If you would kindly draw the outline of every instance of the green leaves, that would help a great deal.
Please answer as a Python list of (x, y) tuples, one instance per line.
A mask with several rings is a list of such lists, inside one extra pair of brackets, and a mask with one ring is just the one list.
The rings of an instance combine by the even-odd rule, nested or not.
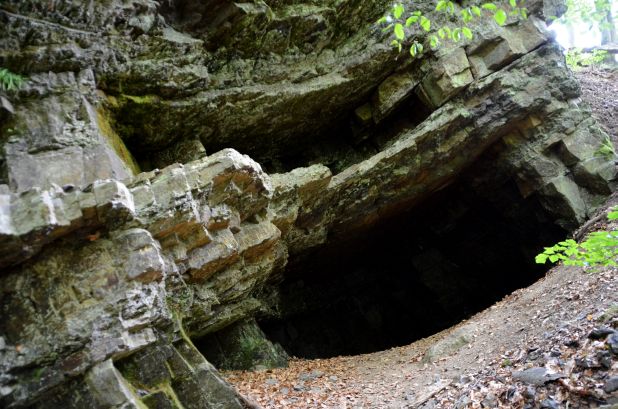
[[(551, 247), (546, 247), (542, 253), (538, 254), (535, 258), (535, 263), (544, 264), (548, 261), (554, 263), (558, 261), (563, 261), (565, 265), (570, 265), (583, 267), (594, 266), (614, 266), (618, 265), (616, 261), (618, 254), (618, 231), (599, 231), (591, 233), (584, 242), (578, 243), (572, 239), (565, 240), (558, 243)], [(612, 210), (607, 215), (608, 219), (613, 220), (618, 219), (618, 211)]]
[(467, 27), (462, 27), (462, 32), (465, 37), (470, 40), (473, 38), (473, 34), (471, 30)]
[(415, 57), (423, 52), (423, 48), (422, 44), (416, 42), (412, 44), (412, 45), (410, 48), (410, 54), (413, 56), (411, 57)]
[(466, 23), (470, 22), (473, 18), (473, 17), (469, 9), (462, 9), (461, 12), (462, 16), (462, 20)]
[(507, 16), (505, 11), (501, 9), (500, 9), (496, 11), (494, 15), (494, 19), (500, 26), (504, 25), (507, 19)]
[(12, 72), (5, 68), (0, 68), (0, 89), (7, 91), (13, 91), (18, 89), (24, 83), (24, 78), (19, 75)]
[[(595, 50), (591, 53), (586, 53), (582, 52), (582, 49), (574, 47), (568, 50), (565, 54), (567, 65), (574, 71), (580, 70), (584, 67), (593, 66), (602, 62), (607, 58), (607, 52), (603, 50)], [(603, 142), (601, 147), (595, 153), (595, 155), (606, 156), (610, 157), (615, 155), (613, 144), (607, 140)]]
[(581, 1), (583, 0), (566, 0), (567, 11), (559, 18), (551, 15), (550, 19), (559, 19), (563, 24), (574, 25), (579, 25), (583, 23), (596, 28), (603, 30), (604, 26), (616, 24), (610, 16), (614, 15), (612, 8), (612, 2), (615, 6), (615, 1), (607, 0)]
[(392, 40), (391, 45), (397, 48), (399, 53), (400, 52), (402, 51), (402, 46), (401, 42), (400, 42), (396, 40)]
[(405, 32), (402, 24), (398, 23), (394, 25), (394, 34), (396, 38), (400, 41), (403, 41), (405, 37)]
[(439, 0), (436, 6), (436, 11), (448, 12), (450, 14), (454, 13), (455, 9), (455, 6), (453, 2), (449, 0)]
[(458, 42), (461, 40), (461, 29), (459, 28), (455, 28), (452, 32), (452, 37), (453, 41)]
[(541, 253), (542, 254), (538, 254), (535, 258), (535, 262), (538, 264), (545, 264), (549, 256), (547, 254)]
[(431, 26), (431, 21), (424, 16), (421, 16), (420, 19), (420, 24), (422, 28), (426, 31), (429, 31)]
[(440, 44), (440, 42), (437, 36), (436, 35), (432, 35), (430, 38), (430, 47), (434, 49), (438, 47)]
[(389, 24), (389, 25), (381, 29), (383, 30), (380, 30), (384, 33), (388, 32), (393, 28), (393, 24)]
[[(436, 27), (432, 21), (419, 10), (406, 13), (404, 5), (400, 3), (393, 5), (389, 14), (379, 19), (377, 24), (382, 26), (382, 31), (392, 33), (392, 45), (401, 51), (404, 45), (413, 43), (410, 47), (410, 55), (417, 56), (423, 52), (423, 43), (414, 38), (408, 38), (414, 33), (419, 33), (413, 25), (418, 24), (418, 28), (432, 35), (420, 38), (427, 38), (425, 45), (434, 49), (442, 45), (443, 41), (447, 39), (456, 42), (474, 39), (474, 34), (469, 24), (478, 18), (492, 18), (501, 26), (506, 24), (508, 18), (507, 8), (503, 9), (491, 2), (461, 7), (450, 0), (436, 0), (435, 10), (450, 14), (445, 25)], [(507, 1), (512, 9), (508, 11), (512, 15), (527, 18), (527, 9), (517, 6), (524, 4), (525, 0), (505, 0), (505, 6)], [(446, 24), (459, 20), (459, 26), (449, 28)], [(459, 12), (455, 13), (457, 8)]]
[(405, 24), (407, 28), (408, 27), (415, 23), (419, 20), (419, 17), (417, 16), (411, 16), (406, 20)]
[(405, 10), (403, 5), (399, 4), (395, 4), (397, 5), (393, 6), (393, 15), (395, 19), (397, 19), (401, 18), (402, 15)]

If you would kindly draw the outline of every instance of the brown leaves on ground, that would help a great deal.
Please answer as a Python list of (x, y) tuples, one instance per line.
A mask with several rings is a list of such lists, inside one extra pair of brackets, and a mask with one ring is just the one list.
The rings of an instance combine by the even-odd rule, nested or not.
[(364, 383), (357, 378), (350, 363), (362, 360), (363, 355), (356, 357), (340, 357), (328, 359), (305, 360), (301, 359), (291, 359), (288, 368), (282, 368), (270, 370), (252, 372), (248, 371), (230, 371), (222, 373), (242, 394), (255, 401), (265, 408), (335, 408), (368, 407), (369, 402), (363, 396), (368, 393), (379, 393), (382, 385), (374, 385), (370, 383)]
[(615, 144), (618, 142), (618, 67), (611, 69), (588, 68), (584, 70), (576, 72), (575, 74), (581, 85), (583, 99), (591, 106), (593, 114), (612, 138)]
[[(618, 375), (618, 356), (609, 352), (607, 337), (591, 338), (590, 333), (597, 328), (618, 328), (618, 270), (610, 268), (595, 273), (559, 266), (544, 279), (529, 288), (515, 292), (496, 305), (454, 328), (410, 345), (365, 355), (315, 360), (293, 359), (288, 368), (254, 372), (242, 371), (228, 371), (223, 374), (243, 394), (266, 408), (459, 408), (566, 408), (596, 407), (600, 404), (618, 402), (618, 392), (607, 392), (603, 389), (609, 378)], [(430, 361), (425, 360), (429, 347), (462, 331), (468, 335), (469, 343), (455, 351), (451, 351)], [(513, 372), (542, 367), (549, 376), (547, 383), (538, 385), (514, 379)]]

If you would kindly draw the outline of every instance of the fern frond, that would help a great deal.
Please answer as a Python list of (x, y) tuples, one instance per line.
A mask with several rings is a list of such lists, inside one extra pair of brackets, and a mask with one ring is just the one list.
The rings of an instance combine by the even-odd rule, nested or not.
[(16, 90), (24, 83), (24, 78), (21, 76), (12, 72), (5, 68), (0, 68), (0, 89), (7, 91), (11, 91)]

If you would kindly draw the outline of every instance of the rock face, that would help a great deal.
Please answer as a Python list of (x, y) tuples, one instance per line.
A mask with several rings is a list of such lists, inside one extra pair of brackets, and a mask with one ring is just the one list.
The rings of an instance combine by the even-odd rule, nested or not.
[[(539, 220), (569, 230), (582, 223), (615, 188), (615, 158), (600, 153), (606, 138), (579, 99), (579, 87), (566, 67), (560, 51), (548, 38), (541, 18), (557, 5), (534, 3), (530, 19), (500, 27), (485, 23), (471, 42), (446, 46), (417, 60), (398, 57), (372, 23), (389, 7), (384, 0), (233, 2), (223, 0), (119, 1), (81, 3), (7, 0), (0, 5), (0, 65), (29, 77), (23, 89), (5, 96), (13, 106), (0, 112), (0, 407), (94, 408), (125, 407), (230, 408), (248, 405), (201, 354), (211, 349), (215, 364), (230, 367), (281, 364), (286, 355), (266, 339), (253, 318), (278, 315), (278, 287), (286, 277), (288, 259), (298, 264), (314, 250), (348, 239), (427, 200), (468, 172), (473, 190), (498, 198), (507, 183), (516, 186), (516, 203), (539, 202)], [(425, 1), (420, 7), (429, 13), (434, 4)]]

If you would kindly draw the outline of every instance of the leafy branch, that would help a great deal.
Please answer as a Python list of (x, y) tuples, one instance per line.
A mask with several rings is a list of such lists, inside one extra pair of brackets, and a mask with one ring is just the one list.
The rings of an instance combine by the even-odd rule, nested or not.
[[(578, 243), (572, 239), (565, 240), (550, 247), (546, 247), (543, 252), (537, 255), (535, 259), (536, 263), (540, 264), (544, 264), (548, 261), (554, 263), (561, 261), (566, 265), (577, 266), (618, 266), (616, 260), (618, 256), (618, 230), (610, 231), (599, 231), (591, 233), (584, 242)], [(608, 213), (607, 218), (610, 220), (618, 220), (618, 210), (613, 210)]]
[[(468, 24), (475, 20), (492, 14), (494, 20), (501, 26), (505, 24), (508, 16), (506, 11), (492, 3), (484, 3), (480, 5), (474, 5), (461, 9), (457, 14), (454, 2), (450, 0), (438, 0), (435, 10), (461, 21), (459, 25), (453, 28), (446, 25), (434, 28), (434, 33), (429, 38), (429, 46), (434, 49), (439, 47), (443, 41), (450, 40), (459, 43), (463, 38), (472, 39), (474, 34)], [(430, 32), (432, 28), (432, 21), (419, 10), (413, 11), (405, 18), (405, 7), (399, 3), (393, 6), (390, 13), (380, 18), (376, 23), (383, 26), (382, 32), (392, 32), (393, 38), (390, 44), (401, 52), (407, 36), (406, 29), (416, 25), (426, 32)], [(509, 14), (519, 16), (526, 19), (528, 15), (528, 10), (521, 6), (526, 0), (508, 0), (511, 10)], [(424, 50), (424, 45), (414, 38), (409, 50), (412, 57), (422, 54)]]
[(552, 15), (549, 19), (553, 21), (558, 21), (563, 24), (572, 25), (583, 23), (587, 24), (590, 29), (597, 24), (601, 30), (611, 28), (611, 24), (615, 24), (616, 17), (611, 21), (608, 20), (608, 13), (611, 17), (612, 5), (612, 0), (596, 0), (592, 1), (574, 0), (566, 0), (567, 10), (560, 18)]

